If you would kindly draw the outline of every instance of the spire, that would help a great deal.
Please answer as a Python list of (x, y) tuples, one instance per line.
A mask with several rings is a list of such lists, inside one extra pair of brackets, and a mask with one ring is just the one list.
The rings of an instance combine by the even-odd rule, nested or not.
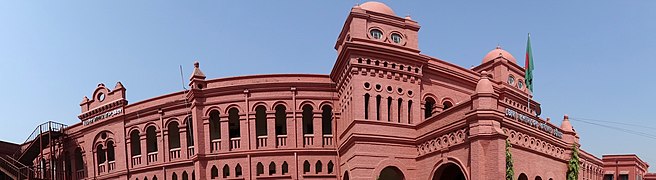
[(569, 119), (568, 115), (564, 115), (564, 118), (561, 125), (561, 129), (565, 132), (574, 132), (573, 128), (569, 120)]
[(88, 102), (89, 100), (87, 96), (84, 96), (82, 102), (79, 104), (84, 104)]
[(114, 89), (115, 90), (123, 89), (124, 87), (120, 81), (118, 82), (117, 83)]
[(194, 69), (191, 77), (190, 80), (197, 79), (203, 79), (203, 81), (206, 77), (202, 71), (201, 71), (199, 67), (199, 63), (200, 62), (196, 61), (194, 63)]
[(490, 75), (488, 72), (484, 71), (481, 72), (481, 77), (478, 82), (476, 86), (476, 93), (494, 93), (494, 91), (492, 83), (489, 79), (490, 79)]

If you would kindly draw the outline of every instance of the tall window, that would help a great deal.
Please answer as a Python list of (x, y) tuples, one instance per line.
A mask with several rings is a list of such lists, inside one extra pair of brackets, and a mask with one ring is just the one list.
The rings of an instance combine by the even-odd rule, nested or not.
[(100, 145), (97, 145), (96, 149), (97, 161), (99, 165), (103, 163), (105, 163), (106, 160), (105, 151), (102, 144), (98, 144)]
[(412, 124), (412, 106), (413, 102), (414, 101), (410, 100), (408, 102), (407, 116), (408, 114), (408, 124)]
[(426, 98), (424, 106), (425, 106), (424, 109), (425, 113), (425, 118), (428, 118), (432, 116), (434, 107), (435, 105), (435, 100), (433, 98), (427, 97), (429, 98)]
[(76, 167), (75, 165), (77, 171), (85, 169), (84, 168), (84, 163), (83, 156), (81, 151), (82, 151), (80, 147), (77, 147), (74, 152), (75, 162)]
[(173, 121), (169, 123), (168, 128), (168, 135), (169, 149), (180, 148), (180, 137), (179, 126), (178, 122), (174, 121)]
[(328, 165), (327, 163), (327, 172), (328, 174), (332, 174), (334, 170), (334, 163), (332, 161), (329, 161)]
[(213, 140), (220, 139), (221, 133), (220, 134), (221, 129), (220, 124), (220, 115), (219, 111), (215, 110), (212, 110), (209, 115), (210, 115), (210, 139)]
[(274, 162), (271, 162), (269, 165), (269, 175), (272, 175), (276, 173), (276, 166)]
[(267, 127), (266, 108), (263, 106), (261, 105), (256, 108), (256, 116), (255, 120), (256, 128), (256, 136), (266, 136), (267, 134)]
[(400, 98), (398, 99), (397, 114), (397, 120), (400, 124), (401, 121), (402, 113), (403, 112), (402, 109), (402, 101), (404, 101)]
[(157, 152), (157, 143), (156, 134), (156, 130), (155, 126), (150, 126), (146, 129), (147, 147), (147, 152), (149, 153), (153, 152)]
[(306, 160), (305, 162), (304, 160), (303, 169), (303, 173), (306, 174), (304, 173), (309, 173), (310, 171), (310, 163)]
[(187, 144), (188, 147), (194, 146), (193, 126), (193, 121), (191, 116), (188, 116), (185, 121), (186, 128)]
[(325, 135), (332, 134), (332, 107), (327, 105), (326, 105), (322, 107), (322, 134)]
[(240, 164), (236, 164), (238, 165), (235, 167), (235, 176), (237, 177), (241, 177), (242, 175), (242, 166), (241, 168)]
[(229, 111), (229, 137), (232, 138), (236, 138), (240, 137), (240, 123), (239, 110), (236, 108), (231, 108)]
[(217, 178), (219, 174), (218, 171), (218, 169), (214, 164), (211, 169), (211, 179), (215, 179)]
[(256, 166), (256, 176), (260, 176), (260, 175), (264, 174), (264, 167), (262, 163), (260, 162), (258, 162)]
[(364, 99), (365, 103), (364, 101), (364, 117), (365, 119), (369, 119), (369, 102), (370, 96), (367, 92), (367, 94), (365, 94)]
[(112, 141), (108, 141), (107, 144), (107, 160), (110, 162), (115, 161), (115, 155), (114, 146), (114, 142)]
[(131, 155), (134, 156), (141, 155), (140, 134), (139, 136), (139, 130), (133, 130), (130, 134), (130, 135)]
[(276, 135), (285, 135), (287, 134), (286, 115), (287, 117), (286, 111), (286, 107), (283, 105), (277, 105), (275, 108), (276, 112), (275, 113), (275, 130)]
[(311, 105), (306, 105), (304, 106), (303, 107), (302, 117), (303, 125), (303, 133), (306, 134), (313, 134), (313, 109)]
[(322, 172), (322, 163), (321, 161), (317, 161), (315, 167), (315, 173), (318, 174)]
[(183, 171), (182, 176), (182, 180), (188, 180), (188, 173), (185, 171)]
[(281, 170), (282, 175), (284, 175), (288, 173), (288, 164), (285, 160), (282, 165)]
[(381, 97), (382, 96), (378, 95), (376, 97), (376, 120), (380, 120), (380, 116), (381, 112), (380, 113), (381, 107), (380, 109), (381, 101)]
[(391, 122), (392, 121), (391, 117), (392, 118), (391, 114), (392, 110), (391, 112), (392, 102), (392, 98), (390, 97), (388, 97), (387, 102), (387, 118), (388, 122)]
[(226, 177), (230, 176), (230, 170), (228, 165), (226, 165), (228, 164), (224, 165), (223, 170), (223, 178), (228, 178)]

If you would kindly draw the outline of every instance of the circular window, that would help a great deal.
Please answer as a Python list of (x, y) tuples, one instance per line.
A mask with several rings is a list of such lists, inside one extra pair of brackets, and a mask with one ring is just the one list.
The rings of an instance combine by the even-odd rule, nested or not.
[(515, 79), (512, 75), (508, 77), (508, 84), (513, 85), (514, 85), (515, 81)]
[(106, 131), (105, 133), (104, 131), (101, 135), (102, 140), (103, 139), (106, 139), (107, 137)]
[(408, 93), (409, 96), (412, 96), (413, 95), (413, 91), (409, 90)]
[(401, 94), (403, 93), (403, 89), (402, 88), (398, 88), (397, 91), (400, 95)]
[(524, 84), (523, 80), (518, 80), (518, 87), (519, 89), (523, 89), (524, 88)]
[(375, 89), (376, 87), (377, 92), (378, 91), (382, 90), (382, 86), (380, 84), (376, 84)]
[(393, 42), (399, 44), (397, 43), (401, 43), (403, 38), (402, 37), (400, 34), (394, 33), (391, 35), (391, 38)]
[(97, 95), (97, 99), (102, 102), (105, 98), (105, 97), (104, 93), (101, 93)]
[(370, 89), (371, 87), (370, 88), (370, 83), (366, 82), (364, 84), (365, 89)]
[(387, 89), (388, 92), (392, 92), (392, 90), (393, 90), (391, 86), (388, 86)]
[(381, 31), (377, 29), (372, 29), (370, 32), (371, 37), (375, 39), (380, 39), (384, 36), (383, 35), (382, 31)]

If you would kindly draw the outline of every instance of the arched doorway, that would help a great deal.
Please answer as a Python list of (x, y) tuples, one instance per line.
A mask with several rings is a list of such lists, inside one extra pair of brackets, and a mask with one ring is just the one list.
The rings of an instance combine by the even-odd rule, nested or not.
[(433, 180), (466, 180), (464, 173), (462, 171), (459, 166), (453, 163), (449, 163), (442, 165), (434, 172), (433, 176)]
[(518, 180), (528, 180), (528, 178), (526, 174), (522, 173), (521, 173), (518, 178)]
[(381, 171), (377, 179), (378, 180), (404, 180), (405, 178), (401, 170), (396, 167), (392, 166), (388, 166)]

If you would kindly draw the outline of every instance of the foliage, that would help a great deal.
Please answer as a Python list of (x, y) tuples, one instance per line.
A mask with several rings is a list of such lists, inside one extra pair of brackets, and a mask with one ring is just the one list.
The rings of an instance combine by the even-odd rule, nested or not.
[(567, 175), (566, 179), (569, 180), (578, 180), (579, 168), (580, 168), (579, 163), (578, 147), (575, 143), (572, 148), (572, 153), (570, 161), (569, 159)]
[(505, 151), (506, 167), (506, 180), (512, 180), (514, 175), (514, 171), (513, 164), (512, 155), (510, 151), (511, 145), (509, 140), (507, 138), (506, 141)]

